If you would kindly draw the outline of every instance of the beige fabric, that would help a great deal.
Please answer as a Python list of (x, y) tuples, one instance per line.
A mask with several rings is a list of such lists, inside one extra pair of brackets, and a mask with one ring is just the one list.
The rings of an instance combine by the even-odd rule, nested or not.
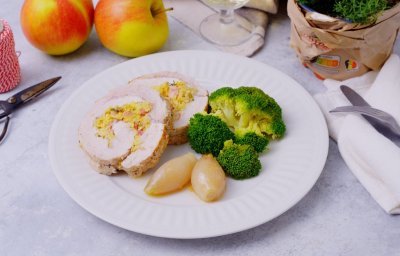
[(278, 10), (278, 0), (251, 0), (246, 4), (246, 8), (247, 7), (258, 9), (269, 13), (276, 14)]
[[(259, 9), (247, 8), (242, 8), (235, 11), (240, 15), (244, 17), (256, 26), (255, 32), (252, 38), (242, 44), (237, 46), (222, 47), (216, 46), (221, 50), (244, 56), (251, 56), (264, 45), (265, 30), (268, 23), (268, 16), (265, 10), (273, 13), (277, 11), (277, 4), (276, 0), (261, 0), (249, 2), (249, 5)], [(166, 7), (174, 7), (173, 11), (168, 14), (189, 28), (197, 34), (200, 34), (199, 30), (199, 26), (203, 19), (215, 13), (215, 11), (200, 1), (194, 0), (166, 0), (164, 2)]]

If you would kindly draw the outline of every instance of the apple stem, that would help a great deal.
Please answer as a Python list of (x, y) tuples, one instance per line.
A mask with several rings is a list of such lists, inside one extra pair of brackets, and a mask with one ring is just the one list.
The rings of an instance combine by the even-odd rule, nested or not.
[(171, 6), (170, 8), (168, 8), (160, 10), (153, 12), (153, 16), (157, 15), (158, 14), (170, 11), (174, 10), (173, 9)]

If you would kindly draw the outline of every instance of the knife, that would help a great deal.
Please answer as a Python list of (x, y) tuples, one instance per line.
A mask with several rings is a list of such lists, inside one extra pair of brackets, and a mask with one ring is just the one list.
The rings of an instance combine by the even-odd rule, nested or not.
[(370, 108), (370, 104), (356, 92), (351, 88), (345, 85), (341, 85), (340, 88), (343, 93), (350, 102), (355, 106), (369, 106)]
[[(345, 85), (341, 85), (340, 88), (342, 92), (345, 96), (350, 102), (354, 106), (366, 106), (370, 107), (370, 104), (356, 92), (351, 88)], [(376, 129), (380, 129), (380, 126), (377, 120), (372, 117), (362, 114), (363, 117)]]

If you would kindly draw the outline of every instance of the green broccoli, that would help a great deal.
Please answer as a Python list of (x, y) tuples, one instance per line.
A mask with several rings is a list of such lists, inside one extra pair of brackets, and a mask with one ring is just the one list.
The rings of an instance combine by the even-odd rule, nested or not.
[(282, 138), (286, 130), (286, 127), (282, 118), (282, 111), (280, 107), (274, 99), (266, 94), (261, 89), (254, 87), (240, 87), (236, 89), (224, 87), (213, 92), (209, 98), (209, 104), (211, 108), (211, 114), (218, 116), (231, 128), (238, 137), (240, 137), (249, 132), (252, 132), (261, 137), (267, 136), (273, 139), (277, 139)]
[(263, 152), (266, 148), (269, 142), (269, 140), (266, 136), (262, 136), (258, 135), (254, 132), (247, 132), (243, 134), (237, 133), (235, 135), (234, 141), (236, 144), (247, 145), (251, 145), (258, 153)]
[(194, 150), (198, 153), (205, 154), (211, 153), (216, 157), (224, 146), (224, 142), (234, 138), (234, 134), (222, 120), (216, 116), (204, 114), (197, 113), (189, 120), (188, 137), (189, 143)]
[(261, 164), (257, 153), (252, 146), (248, 145), (242, 145), (236, 144), (231, 140), (227, 140), (224, 144), (223, 148), (218, 155), (217, 160), (227, 175), (233, 178), (238, 180), (245, 179), (257, 176), (261, 170)]
[(229, 120), (233, 123), (236, 119), (235, 112), (233, 107), (230, 108), (226, 108), (227, 104), (229, 106), (234, 106), (235, 101), (234, 100), (236, 93), (235, 89), (228, 87), (223, 87), (219, 89), (210, 94), (209, 99), (209, 105), (216, 111), (211, 112), (215, 112), (220, 109), (224, 109), (223, 118), (225, 122), (225, 120)]

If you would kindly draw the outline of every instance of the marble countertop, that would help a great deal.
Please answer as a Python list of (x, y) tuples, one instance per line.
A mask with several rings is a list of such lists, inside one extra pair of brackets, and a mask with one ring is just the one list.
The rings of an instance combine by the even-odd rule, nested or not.
[[(9, 133), (0, 147), (0, 255), (193, 255), (376, 255), (400, 255), (400, 218), (388, 215), (380, 208), (345, 165), (334, 142), (330, 141), (328, 158), (321, 176), (311, 191), (295, 206), (279, 217), (261, 226), (235, 234), (213, 238), (193, 240), (179, 240), (150, 237), (121, 229), (96, 218), (76, 204), (61, 188), (51, 170), (47, 151), (49, 131), (56, 113), (67, 97), (85, 81), (100, 72), (127, 59), (116, 55), (103, 48), (93, 32), (86, 44), (75, 53), (61, 57), (53, 57), (43, 54), (27, 43), (19, 25), (19, 12), (23, 0), (1, 1), (0, 16), (10, 23), (14, 32), (17, 50), (21, 51), (20, 61), (22, 72), (22, 80), (17, 90), (21, 90), (36, 82), (59, 75), (64, 77), (49, 94), (13, 115)], [(323, 89), (321, 82), (300, 64), (289, 44), (290, 21), (286, 14), (285, 6), (281, 6), (279, 14), (271, 16), (265, 46), (253, 58), (279, 69), (299, 82), (312, 94)], [(207, 43), (176, 21), (170, 19), (170, 38), (161, 51), (188, 49), (216, 50), (213, 46)], [(398, 39), (393, 52), (400, 54), (400, 41)], [(15, 92), (0, 95), (0, 99), (4, 99)]]

